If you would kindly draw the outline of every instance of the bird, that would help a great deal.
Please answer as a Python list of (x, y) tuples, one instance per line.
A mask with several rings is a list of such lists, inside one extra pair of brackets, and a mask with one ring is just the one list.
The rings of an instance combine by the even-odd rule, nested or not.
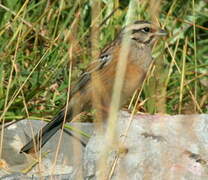
[(121, 93), (120, 108), (124, 105), (137, 89), (141, 88), (141, 86), (144, 80), (148, 70), (153, 60), (151, 51), (154, 43), (158, 37), (167, 35), (166, 31), (153, 23), (145, 20), (138, 20), (133, 23), (127, 25), (118, 33), (117, 37), (102, 50), (97, 60), (93, 61), (86, 70), (80, 77), (72, 89), (69, 98), (68, 105), (61, 109), (59, 113), (35, 135), (35, 137), (28, 142), (19, 152), (29, 153), (39, 151), (52, 136), (62, 127), (65, 120), (70, 122), (77, 115), (87, 109), (92, 108), (93, 104), (93, 96), (95, 96), (97, 104), (94, 108), (96, 109), (99, 114), (102, 121), (107, 120), (111, 100), (117, 65), (120, 59), (119, 56), (121, 50), (122, 42), (125, 38), (129, 38), (129, 46), (125, 73)]

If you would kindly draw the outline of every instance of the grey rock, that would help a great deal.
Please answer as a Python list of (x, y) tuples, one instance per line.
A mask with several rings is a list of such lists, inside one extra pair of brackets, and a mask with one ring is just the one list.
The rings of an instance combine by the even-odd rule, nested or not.
[[(65, 129), (62, 137), (58, 154), (57, 153), (57, 149), (59, 142), (61, 131), (57, 132), (46, 144), (42, 149), (40, 153), (44, 154), (47, 151), (47, 155), (41, 159), (39, 165), (37, 165), (26, 175), (29, 177), (33, 176), (33, 178), (37, 176), (44, 176), (60, 174), (68, 174), (68, 177), (75, 174), (79, 174), (80, 168), (82, 165), (82, 159), (84, 147), (88, 140), (88, 138), (86, 138), (73, 131), (69, 131)], [(36, 134), (39, 129), (47, 123), (45, 122), (30, 120), (23, 120), (12, 125), (5, 129), (4, 134), (4, 143), (2, 153), (2, 160), (6, 162), (7, 166), (4, 170), (0, 170), (0, 178), (11, 173), (15, 173), (23, 172), (32, 165), (35, 161), (32, 157), (23, 153), (18, 153), (25, 143), (26, 144), (33, 134)], [(74, 128), (79, 129), (88, 134), (91, 135), (93, 130), (93, 125), (90, 123), (71, 123), (70, 125)], [(73, 138), (71, 135), (72, 132)]]
[[(88, 179), (99, 179), (104, 176), (106, 178), (111, 174), (113, 179), (130, 179), (134, 180), (145, 179), (195, 179), (208, 179), (208, 153), (207, 149), (208, 143), (208, 115), (184, 115), (170, 116), (154, 115), (156, 116), (141, 115), (134, 116), (126, 136), (125, 132), (130, 120), (130, 115), (125, 112), (121, 112), (116, 128), (116, 136), (114, 139), (113, 143), (109, 144), (108, 134), (104, 133), (96, 133), (90, 140), (85, 150), (84, 161), (84, 176)], [(115, 167), (113, 173), (110, 173), (114, 166)], [(100, 169), (98, 165), (103, 162)], [(117, 160), (116, 167), (114, 165)]]
[[(40, 179), (51, 179), (52, 176), (55, 179), (99, 179), (104, 177), (110, 177), (113, 179), (131, 179), (135, 180), (146, 179), (168, 179), (203, 180), (208, 179), (208, 153), (207, 149), (208, 143), (208, 115), (203, 114), (199, 115), (178, 115), (174, 116), (164, 115), (135, 115), (130, 122), (130, 113), (120, 111), (118, 120), (115, 131), (115, 135), (111, 143), (107, 130), (107, 123), (103, 127), (103, 131), (93, 131), (94, 126), (89, 123), (71, 123), (71, 125), (78, 127), (89, 134), (93, 134), (88, 143), (88, 138), (81, 137), (78, 133), (73, 134), (78, 138), (73, 138), (64, 131), (56, 163), (54, 166), (54, 160), (56, 155), (56, 151), (60, 135), (60, 131), (43, 147), (42, 152), (50, 151), (46, 156), (41, 159), (40, 163), (33, 168), (30, 172), (24, 175), (20, 172), (31, 164), (31, 158), (23, 154), (19, 154), (19, 150), (29, 139), (34, 134), (46, 123), (45, 122), (24, 120), (17, 123), (6, 129), (4, 133), (4, 143), (2, 155), (2, 159), (8, 164), (9, 171), (0, 170), (1, 179)], [(83, 146), (83, 143), (87, 143), (87, 147)], [(32, 134), (31, 125), (34, 132)]]

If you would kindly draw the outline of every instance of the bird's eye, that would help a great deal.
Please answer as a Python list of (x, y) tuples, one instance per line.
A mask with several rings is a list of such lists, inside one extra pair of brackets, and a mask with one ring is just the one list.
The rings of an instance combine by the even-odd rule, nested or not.
[(150, 32), (150, 28), (148, 27), (146, 27), (141, 30), (141, 31), (146, 33)]

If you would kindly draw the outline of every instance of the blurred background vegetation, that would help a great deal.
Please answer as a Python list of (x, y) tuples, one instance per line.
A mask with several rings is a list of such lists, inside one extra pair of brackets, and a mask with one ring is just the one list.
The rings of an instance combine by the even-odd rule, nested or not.
[[(0, 0), (0, 111), (1, 119), (10, 120), (28, 118), (38, 119), (38, 117), (50, 118), (65, 104), (67, 93), (69, 78), (70, 78), (72, 85), (91, 61), (95, 60), (104, 46), (114, 39), (116, 35), (124, 24), (126, 14), (130, 1), (126, 0), (44, 0), (37, 1), (20, 0)], [(140, 19), (150, 20), (161, 25), (169, 32), (169, 36), (164, 41), (159, 43), (154, 50), (155, 63), (146, 81), (137, 110), (146, 113), (166, 113), (171, 114), (208, 113), (208, 2), (204, 0), (136, 0), (138, 6), (134, 9), (136, 13), (135, 20)]]

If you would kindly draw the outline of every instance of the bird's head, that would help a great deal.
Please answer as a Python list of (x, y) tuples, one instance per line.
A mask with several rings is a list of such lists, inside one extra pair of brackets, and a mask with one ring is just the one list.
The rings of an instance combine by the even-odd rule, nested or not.
[(167, 32), (166, 31), (147, 21), (135, 21), (133, 24), (129, 25), (126, 26), (122, 31), (122, 35), (127, 34), (129, 34), (130, 38), (135, 41), (139, 43), (141, 43), (147, 45), (152, 45), (156, 39), (160, 36), (166, 36), (167, 34)]

